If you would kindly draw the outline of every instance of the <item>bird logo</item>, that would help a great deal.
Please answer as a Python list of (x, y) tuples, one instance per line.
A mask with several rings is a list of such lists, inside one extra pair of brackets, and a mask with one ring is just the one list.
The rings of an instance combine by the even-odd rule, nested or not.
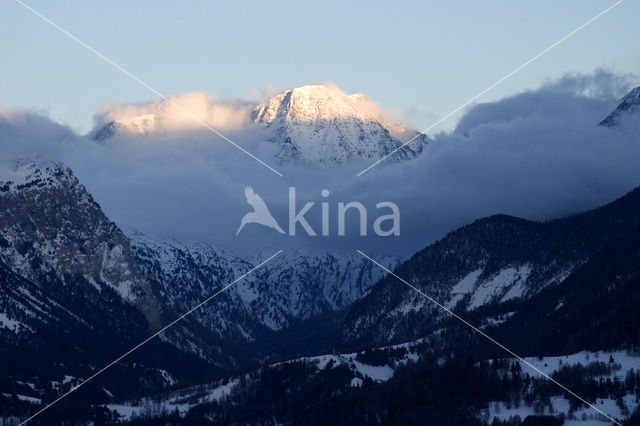
[(247, 186), (244, 191), (247, 202), (253, 209), (254, 211), (248, 213), (243, 217), (240, 225), (236, 233), (236, 237), (247, 223), (256, 223), (274, 229), (284, 235), (284, 230), (280, 227), (275, 219), (270, 212), (267, 206), (261, 197), (255, 192), (251, 186)]

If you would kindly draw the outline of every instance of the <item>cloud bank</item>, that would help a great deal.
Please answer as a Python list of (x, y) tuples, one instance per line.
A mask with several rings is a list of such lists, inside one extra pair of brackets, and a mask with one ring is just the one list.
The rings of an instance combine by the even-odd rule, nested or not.
[[(3, 159), (39, 155), (66, 162), (93, 194), (109, 216), (117, 222), (153, 234), (169, 235), (183, 240), (198, 240), (242, 252), (251, 252), (268, 247), (299, 247), (341, 250), (361, 249), (408, 255), (459, 226), (490, 214), (504, 213), (542, 221), (589, 209), (610, 201), (640, 185), (640, 126), (609, 129), (596, 125), (616, 107), (618, 99), (629, 86), (629, 77), (600, 72), (590, 75), (570, 75), (533, 90), (495, 102), (478, 104), (467, 111), (453, 132), (437, 134), (419, 159), (399, 164), (383, 164), (356, 178), (355, 174), (370, 164), (355, 162), (331, 169), (278, 164), (285, 177), (278, 177), (213, 134), (194, 125), (163, 103), (112, 106), (98, 113), (98, 124), (119, 117), (138, 117), (152, 114), (160, 118), (162, 132), (143, 135), (119, 135), (105, 144), (96, 143), (42, 117), (28, 112), (0, 112), (0, 149)], [(242, 190), (249, 184), (264, 198), (274, 216), (286, 230), (288, 211), (288, 186), (297, 187), (298, 210), (304, 202), (316, 202), (307, 216), (318, 232), (320, 227), (321, 201), (329, 202), (331, 234), (337, 235), (337, 202), (360, 201), (368, 207), (370, 229), (377, 214), (375, 203), (393, 200), (401, 210), (401, 236), (359, 238), (354, 214), (347, 223), (347, 237), (288, 237), (258, 226), (247, 226), (237, 238), (235, 233), (243, 215), (250, 210)], [(219, 101), (197, 93), (175, 97), (189, 106), (203, 121), (227, 130), (234, 140), (254, 154), (274, 162), (275, 144), (265, 142), (246, 122), (251, 103)], [(330, 191), (329, 197), (321, 198), (322, 188)]]

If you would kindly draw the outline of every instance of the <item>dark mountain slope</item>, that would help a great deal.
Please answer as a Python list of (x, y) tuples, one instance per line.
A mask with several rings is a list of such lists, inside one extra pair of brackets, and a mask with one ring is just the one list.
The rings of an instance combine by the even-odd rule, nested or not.
[[(497, 330), (498, 335), (507, 343), (530, 353), (547, 354), (560, 354), (576, 352), (582, 350), (599, 350), (640, 345), (640, 268), (640, 227), (632, 230), (610, 244), (591, 258), (588, 262), (573, 273), (560, 285), (542, 292), (530, 301), (514, 316)], [(522, 339), (522, 332), (526, 333), (527, 339)]]
[[(168, 306), (152, 283), (141, 272), (131, 253), (128, 240), (115, 224), (108, 220), (92, 197), (67, 168), (57, 163), (22, 161), (0, 171), (0, 391), (0, 411), (17, 395), (51, 401), (148, 337), (163, 324), (169, 323), (179, 315)], [(241, 359), (242, 350), (216, 336), (196, 322), (186, 319), (110, 369), (72, 398), (104, 402), (113, 397), (123, 397), (165, 388), (176, 383), (188, 384), (206, 377), (215, 377)]]
[[(515, 301), (529, 299), (545, 288), (559, 283), (606, 246), (640, 225), (640, 189), (635, 189), (621, 198), (602, 207), (580, 214), (543, 223), (533, 222), (502, 215), (482, 219), (453, 232), (413, 256), (394, 272), (449, 308), (470, 312), (498, 304), (511, 305)], [(392, 277), (387, 277), (377, 284), (367, 296), (353, 305), (346, 318), (343, 330), (344, 344), (351, 348), (363, 345), (383, 345), (388, 343), (413, 340), (424, 335), (446, 317), (445, 313), (425, 298)]]

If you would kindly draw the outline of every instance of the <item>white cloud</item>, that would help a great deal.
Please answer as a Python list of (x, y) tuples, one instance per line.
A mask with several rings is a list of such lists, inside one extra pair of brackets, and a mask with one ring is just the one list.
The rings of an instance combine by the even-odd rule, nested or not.
[(202, 122), (220, 131), (238, 130), (246, 126), (250, 120), (250, 112), (253, 107), (251, 103), (243, 101), (233, 101), (223, 100), (197, 92), (193, 92), (169, 97), (167, 100), (161, 100), (154, 102), (134, 104), (122, 104), (111, 102), (103, 105), (96, 116), (94, 130), (101, 128), (104, 124), (114, 121), (118, 121), (129, 131), (133, 133), (152, 133), (156, 134), (173, 133), (202, 128)]

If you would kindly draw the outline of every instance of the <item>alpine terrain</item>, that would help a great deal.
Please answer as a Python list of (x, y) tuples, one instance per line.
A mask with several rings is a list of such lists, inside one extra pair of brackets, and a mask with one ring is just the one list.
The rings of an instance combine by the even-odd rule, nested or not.
[[(240, 255), (210, 243), (159, 237), (114, 223), (68, 166), (36, 156), (0, 160), (0, 425), (144, 425), (435, 425), (500, 426), (541, 425), (593, 426), (640, 425), (640, 187), (633, 181), (595, 208), (545, 220), (533, 220), (501, 214), (471, 220), (405, 258), (390, 254), (332, 250), (285, 250), (255, 270), (273, 252)], [(393, 153), (388, 171), (395, 173), (432, 143), (426, 136), (388, 120), (377, 105), (362, 95), (348, 95), (331, 86), (306, 86), (285, 91), (259, 104), (237, 103), (232, 108), (234, 134), (241, 143), (251, 139), (284, 163), (334, 170), (350, 162), (371, 162)], [(107, 152), (117, 138), (178, 138), (197, 127), (191, 122), (167, 119), (168, 100), (128, 106), (116, 114), (103, 114), (84, 144)], [(601, 124), (590, 123), (591, 131), (614, 138), (639, 116), (640, 88), (635, 88)], [(202, 118), (214, 122), (221, 107), (205, 97), (194, 97), (202, 106)]]
[[(257, 135), (259, 139), (277, 146), (277, 158), (284, 163), (305, 163), (319, 165), (336, 165), (352, 160), (375, 160), (392, 153), (391, 159), (397, 161), (413, 159), (422, 153), (429, 140), (424, 134), (408, 129), (402, 123), (389, 121), (376, 104), (362, 94), (347, 95), (335, 87), (319, 85), (290, 89), (270, 99), (263, 104), (246, 107), (239, 107), (233, 112), (237, 117), (240, 129), (233, 129), (234, 138), (241, 144), (243, 139)], [(168, 129), (185, 131), (199, 127), (198, 121), (189, 120), (182, 127), (178, 127), (165, 115), (165, 111), (173, 106), (167, 101), (149, 105), (142, 115), (122, 113), (115, 118), (108, 114), (101, 118), (88, 137), (103, 143), (118, 135), (126, 135), (167, 138)], [(180, 103), (181, 99), (177, 98), (174, 102)]]

